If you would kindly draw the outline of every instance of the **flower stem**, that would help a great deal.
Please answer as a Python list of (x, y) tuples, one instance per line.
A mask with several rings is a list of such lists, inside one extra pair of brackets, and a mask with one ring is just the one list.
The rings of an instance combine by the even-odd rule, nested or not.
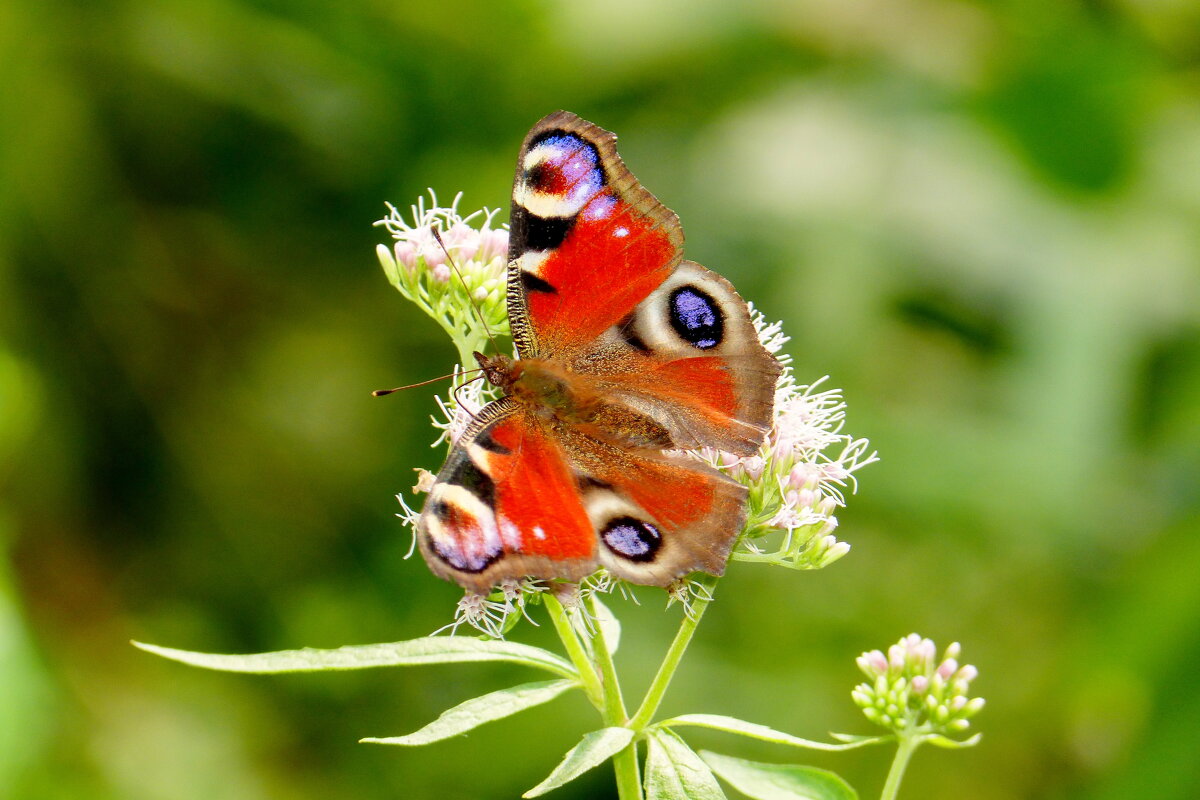
[[(628, 717), (609, 644), (605, 638), (602, 626), (597, 623), (595, 633), (592, 639), (594, 653), (599, 664), (604, 687), (604, 706), (602, 710), (605, 724), (613, 727), (626, 725)], [(628, 746), (613, 756), (613, 760), (619, 800), (643, 800), (636, 742), (631, 742)], [(594, 620), (600, 619), (593, 595), (586, 599), (589, 613)]]
[(637, 732), (650, 723), (659, 707), (676, 669), (686, 650), (711, 599), (717, 581), (716, 577), (704, 574), (694, 582), (701, 590), (682, 620), (679, 628), (640, 706), (630, 721), (629, 726)]
[(585, 651), (574, 630), (563, 605), (551, 592), (547, 592), (544, 601), (556, 631), (579, 675), (581, 684), (590, 702), (604, 714), (606, 705), (604, 688), (591, 660)]
[(920, 740), (919, 738), (901, 735), (899, 739), (899, 745), (888, 774), (881, 796), (881, 800), (895, 800), (908, 763)]

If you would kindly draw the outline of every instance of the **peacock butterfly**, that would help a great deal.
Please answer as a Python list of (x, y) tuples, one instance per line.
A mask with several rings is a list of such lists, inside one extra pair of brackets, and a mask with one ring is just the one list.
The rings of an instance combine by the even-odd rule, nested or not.
[(459, 438), (434, 482), (416, 527), (420, 549), (433, 573), (482, 594), (504, 580), (525, 578), (579, 580), (602, 566), (619, 578), (638, 584), (665, 586), (696, 570), (720, 575), (745, 518), (746, 488), (714, 469), (672, 451), (710, 447), (745, 456), (757, 451), (770, 424), (779, 363), (759, 342), (747, 305), (726, 279), (695, 263), (682, 260), (683, 233), (677, 216), (640, 185), (617, 154), (614, 134), (561, 110), (542, 119), (528, 133), (519, 153), (512, 197), (507, 279), (508, 313), (517, 356), (474, 354), (486, 377), (505, 395), (484, 407)]

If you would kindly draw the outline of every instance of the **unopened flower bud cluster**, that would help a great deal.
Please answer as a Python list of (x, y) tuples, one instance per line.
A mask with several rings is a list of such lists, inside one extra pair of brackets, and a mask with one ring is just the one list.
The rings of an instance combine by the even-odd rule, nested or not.
[[(846, 407), (839, 389), (820, 389), (825, 377), (809, 385), (796, 385), (788, 356), (777, 354), (789, 338), (782, 333), (780, 323), (767, 324), (762, 315), (752, 309), (752, 318), (762, 344), (782, 362), (785, 368), (776, 388), (774, 425), (759, 451), (745, 458), (709, 449), (700, 452), (702, 458), (749, 487), (748, 516), (744, 534), (733, 557), (738, 560), (766, 562), (803, 570), (825, 567), (848, 553), (850, 545), (836, 539), (837, 509), (845, 505), (845, 488), (856, 489), (855, 471), (878, 460), (867, 439), (856, 439), (842, 432)], [(765, 536), (782, 531), (778, 541), (766, 542)]]
[[(456, 210), (462, 194), (456, 195), (449, 207), (439, 207), (435, 193), (430, 189), (431, 206), (427, 207), (423, 197), (412, 207), (409, 220), (389, 203), (389, 216), (375, 223), (387, 229), (395, 241), (392, 247), (378, 245), (377, 255), (389, 281), (405, 296), (433, 318), (451, 335), (465, 364), (473, 351), (486, 351), (490, 336), (507, 335), (506, 278), (508, 230), (491, 227), (496, 210), (483, 209), (463, 217)], [(433, 231), (441, 236), (440, 245)]]
[(968, 698), (970, 683), (978, 674), (974, 665), (959, 665), (960, 645), (956, 642), (947, 647), (940, 660), (933, 641), (913, 633), (891, 646), (886, 655), (878, 650), (863, 653), (857, 660), (857, 664), (868, 680), (851, 691), (853, 699), (870, 721), (899, 733), (910, 731), (947, 735), (964, 733), (971, 726), (969, 721), (985, 704), (984, 698)]

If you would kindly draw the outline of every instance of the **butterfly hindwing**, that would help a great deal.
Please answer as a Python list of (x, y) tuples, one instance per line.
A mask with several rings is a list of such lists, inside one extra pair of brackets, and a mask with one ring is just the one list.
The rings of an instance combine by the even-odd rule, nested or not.
[(578, 580), (603, 565), (618, 577), (638, 584), (666, 586), (697, 569), (719, 574), (744, 520), (745, 487), (695, 460), (626, 448), (591, 437), (573, 428), (539, 420), (507, 398), (487, 406), (459, 440), (437, 478), (418, 523), (418, 545), (434, 573), (482, 594), (501, 581), (529, 576)]
[(731, 548), (744, 523), (747, 488), (697, 460), (616, 445), (567, 429), (559, 432), (575, 467), (585, 507), (596, 534), (598, 563), (619, 578), (641, 585), (667, 586), (690, 573), (698, 570), (721, 575)]
[(746, 456), (758, 449), (771, 422), (775, 384), (782, 368), (760, 342), (747, 305), (726, 279), (693, 262), (685, 261), (626, 317), (577, 358), (573, 366), (578, 372), (597, 375), (594, 391), (646, 414), (668, 432), (671, 450), (711, 447)]

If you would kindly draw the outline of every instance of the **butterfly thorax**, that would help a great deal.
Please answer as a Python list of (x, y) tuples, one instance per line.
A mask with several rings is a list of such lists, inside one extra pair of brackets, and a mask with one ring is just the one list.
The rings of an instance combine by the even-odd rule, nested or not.
[(590, 403), (583, 395), (588, 394), (572, 381), (572, 374), (563, 366), (553, 361), (542, 359), (514, 359), (504, 355), (488, 356), (476, 353), (475, 357), (488, 381), (499, 388), (519, 403), (544, 416), (554, 416), (570, 421), (577, 421), (586, 416)]
[(515, 360), (503, 355), (488, 357), (477, 353), (476, 357), (488, 380), (537, 417), (568, 424), (578, 431), (594, 438), (630, 447), (660, 450), (676, 447), (667, 430), (650, 416), (634, 409), (598, 386), (596, 376), (575, 372), (556, 360), (532, 358)]

